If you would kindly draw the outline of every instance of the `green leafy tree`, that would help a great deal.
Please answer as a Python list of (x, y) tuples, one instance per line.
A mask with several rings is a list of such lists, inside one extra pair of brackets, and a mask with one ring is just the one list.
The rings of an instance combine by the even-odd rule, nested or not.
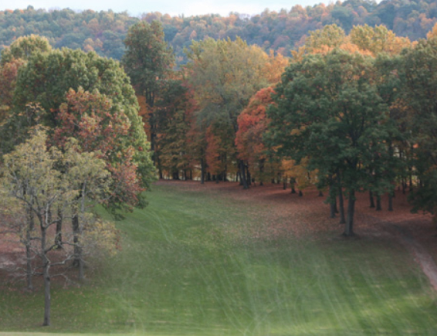
[(415, 168), (415, 172), (420, 182), (411, 195), (415, 211), (422, 210), (429, 212), (435, 215), (437, 212), (437, 198), (435, 192), (435, 187), (437, 183), (437, 136), (436, 132), (437, 122), (437, 102), (436, 98), (437, 78), (437, 38), (431, 36), (430, 40), (421, 40), (415, 48), (405, 50), (403, 54), (403, 64), (401, 74), (403, 84), (401, 97), (406, 106), (407, 114), (407, 129), (411, 136), (413, 162)]
[(305, 48), (310, 52), (316, 49), (320, 49), (325, 46), (332, 48), (338, 47), (345, 42), (346, 35), (343, 29), (335, 24), (330, 25), (325, 25), (322, 29), (316, 30), (310, 32), (308, 37), (305, 42)]
[(30, 58), (34, 54), (40, 52), (48, 52), (52, 49), (47, 39), (47, 38), (40, 36), (31, 34), (33, 35), (19, 37), (17, 40), (16, 40), (8, 47), (2, 50), (1, 53), (0, 65), (3, 66), (7, 63), (11, 62), (15, 59), (19, 59), (26, 60)]
[[(152, 150), (156, 150), (155, 145), (157, 133), (157, 126), (153, 110), (156, 98), (158, 97), (164, 81), (172, 68), (174, 61), (173, 51), (166, 42), (161, 22), (154, 21), (150, 24), (144, 21), (131, 26), (125, 40), (126, 51), (123, 57), (123, 64), (128, 75), (131, 79), (132, 85), (135, 87), (137, 94), (145, 97), (146, 103), (150, 109), (148, 121), (150, 125), (151, 134), (150, 138)], [(153, 160), (157, 161), (155, 155)]]
[(28, 36), (20, 37), (12, 43), (12, 44), (1, 51), (0, 66), (0, 124), (8, 119), (13, 105), (13, 96), (15, 89), (19, 68), (25, 65), (28, 59), (33, 55), (37, 53), (50, 51), (51, 47), (48, 41), (45, 37), (41, 37), (37, 35), (32, 35)]
[(271, 120), (270, 131), (271, 145), (279, 146), (278, 153), (295, 160), (299, 163), (303, 158), (308, 157), (308, 166), (310, 170), (317, 169), (323, 181), (325, 176), (337, 174), (337, 182), (341, 189), (345, 189), (348, 199), (348, 207), (346, 225), (344, 233), (347, 237), (353, 235), (355, 192), (371, 188), (372, 178), (369, 172), (376, 155), (390, 159), (388, 142), (393, 128), (391, 123), (386, 122), (389, 118), (388, 110), (377, 90), (372, 79), (374, 72), (373, 59), (364, 57), (358, 54), (350, 54), (338, 49), (325, 55), (312, 55), (305, 57), (302, 61), (290, 65), (283, 76), (282, 83), (275, 88), (274, 100), (276, 104), (271, 106), (267, 113)]

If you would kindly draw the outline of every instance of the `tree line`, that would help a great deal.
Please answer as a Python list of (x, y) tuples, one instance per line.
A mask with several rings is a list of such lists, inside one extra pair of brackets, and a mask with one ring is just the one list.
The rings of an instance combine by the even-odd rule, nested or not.
[(367, 24), (372, 27), (384, 25), (398, 36), (408, 37), (411, 41), (426, 37), (426, 33), (437, 23), (437, 6), (434, 1), (388, 0), (377, 3), (369, 0), (348, 0), (343, 2), (339, 1), (326, 5), (322, 3), (317, 5), (303, 7), (299, 5), (277, 11), (265, 10), (259, 14), (251, 16), (240, 13), (232, 13), (224, 17), (219, 15), (183, 16), (173, 17), (167, 14), (158, 12), (141, 14), (141, 18), (131, 17), (125, 12), (117, 13), (110, 11), (95, 12), (91, 10), (76, 12), (69, 9), (53, 10), (34, 9), (31, 5), (26, 9), (0, 11), (0, 49), (8, 46), (19, 37), (34, 34), (47, 37), (52, 47), (59, 48), (65, 47), (87, 51), (94, 51), (100, 55), (120, 60), (125, 52), (124, 40), (130, 27), (141, 20), (161, 22), (167, 40), (174, 50), (177, 64), (185, 64), (188, 60), (183, 48), (188, 48), (193, 41), (201, 41), (206, 38), (223, 39), (240, 37), (250, 45), (257, 44), (267, 53), (271, 50), (281, 53), (285, 56), (291, 56), (290, 51), (302, 46), (311, 31), (319, 29), (326, 25), (335, 24), (342, 28), (347, 34), (354, 26)]
[[(189, 62), (178, 71), (172, 70), (172, 50), (167, 48), (159, 23), (155, 21), (150, 25), (144, 22), (138, 24), (129, 33), (126, 40), (127, 49), (123, 61), (138, 95), (146, 131), (152, 144), (154, 162), (161, 178), (196, 179), (200, 182), (238, 180), (245, 189), (254, 183), (261, 185), (271, 181), (291, 185), (291, 190), (302, 195), (305, 188), (312, 186), (327, 192), (333, 218), (339, 211), (341, 223), (346, 223), (344, 235), (354, 235), (353, 222), (356, 193), (368, 191), (370, 205), (381, 211), (381, 195), (388, 194), (388, 209), (393, 211), (392, 202), (395, 188), (409, 189), (413, 210), (435, 211), (434, 182), (434, 138), (436, 42), (437, 24), (426, 38), (413, 43), (407, 38), (398, 36), (383, 26), (354, 26), (348, 34), (335, 24), (311, 32), (304, 46), (293, 52), (290, 60), (281, 54), (267, 54), (259, 46), (246, 44), (241, 38), (221, 40), (208, 39), (194, 43), (185, 51)], [(157, 29), (161, 31), (160, 49), (150, 47), (149, 33)], [(153, 94), (149, 92), (151, 85), (145, 85), (147, 77), (155, 82)], [(160, 71), (150, 72), (152, 62)], [(157, 57), (151, 50), (159, 50), (159, 62)]]

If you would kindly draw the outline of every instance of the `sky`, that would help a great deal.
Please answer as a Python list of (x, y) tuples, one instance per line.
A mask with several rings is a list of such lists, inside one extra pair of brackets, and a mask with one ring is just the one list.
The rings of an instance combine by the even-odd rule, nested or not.
[(183, 15), (187, 16), (212, 13), (226, 16), (231, 12), (237, 12), (241, 14), (259, 14), (266, 8), (277, 11), (283, 8), (289, 10), (295, 5), (299, 4), (303, 6), (312, 5), (322, 2), (329, 3), (333, 0), (273, 0), (269, 1), (263, 0), (206, 0), (202, 1), (198, 0), (147, 0), (143, 1), (135, 0), (63, 0), (0, 0), (0, 10), (11, 9), (25, 9), (30, 5), (37, 9), (56, 9), (69, 8), (75, 10), (91, 9), (96, 11), (112, 9), (115, 12), (127, 11), (131, 16), (138, 16), (143, 13), (159, 11), (163, 14), (167, 13), (173, 16)]

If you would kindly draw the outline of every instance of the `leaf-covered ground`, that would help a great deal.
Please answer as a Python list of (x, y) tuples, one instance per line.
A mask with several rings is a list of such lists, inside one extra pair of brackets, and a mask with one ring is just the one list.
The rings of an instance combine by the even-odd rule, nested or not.
[(193, 182), (161, 182), (148, 194), (149, 207), (136, 211), (117, 224), (123, 233), (123, 250), (115, 257), (105, 262), (92, 272), (87, 286), (63, 289), (63, 283), (57, 283), (53, 292), (52, 328), (42, 328), (43, 298), (40, 290), (32, 294), (21, 292), (19, 284), (9, 284), (3, 274), (0, 289), (0, 332), (21, 332), (134, 334), (153, 335), (246, 335), (250, 336), (415, 334), (420, 335), (437, 335), (437, 296), (404, 238), (406, 234), (430, 255), (435, 256), (432, 246), (435, 239), (431, 221), (427, 216), (409, 214), (405, 197), (400, 193), (396, 194), (394, 214), (384, 210), (378, 213), (368, 208), (366, 194), (359, 197), (356, 232), (357, 238), (345, 239), (340, 236), (342, 229), (337, 219), (328, 219), (329, 209), (315, 191), (308, 192), (301, 198), (281, 189), (279, 185), (252, 188), (248, 191), (241, 190), (236, 184), (230, 183), (200, 185)]

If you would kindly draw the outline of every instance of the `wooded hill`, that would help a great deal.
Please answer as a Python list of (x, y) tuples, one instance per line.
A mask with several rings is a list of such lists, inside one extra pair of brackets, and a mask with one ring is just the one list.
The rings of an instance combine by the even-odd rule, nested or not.
[(9, 45), (20, 36), (35, 34), (47, 37), (51, 45), (56, 48), (68, 47), (74, 49), (80, 48), (86, 51), (95, 51), (100, 55), (120, 60), (125, 50), (123, 42), (130, 26), (141, 19), (150, 22), (157, 20), (162, 23), (166, 39), (174, 49), (177, 63), (186, 63), (186, 57), (182, 50), (192, 44), (192, 40), (198, 41), (210, 37), (216, 39), (230, 38), (234, 40), (238, 35), (250, 45), (257, 44), (267, 51), (271, 49), (290, 57), (290, 50), (302, 46), (309, 32), (334, 23), (343, 28), (347, 34), (353, 26), (367, 24), (371, 27), (382, 24), (399, 36), (404, 36), (412, 40), (424, 38), (437, 21), (437, 2), (430, 0), (415, 1), (407, 0), (387, 0), (378, 4), (374, 1), (362, 0), (349, 0), (344, 2), (339, 1), (329, 5), (322, 4), (304, 7), (299, 5), (276, 12), (267, 9), (258, 15), (250, 16), (240, 13), (231, 13), (226, 17), (211, 15), (184, 17), (175, 17), (157, 12), (143, 14), (141, 18), (131, 17), (125, 12), (117, 13), (110, 11), (95, 12), (89, 9), (79, 13), (69, 9), (48, 11), (43, 9), (36, 10), (30, 6), (26, 9), (0, 11), (0, 50)]

